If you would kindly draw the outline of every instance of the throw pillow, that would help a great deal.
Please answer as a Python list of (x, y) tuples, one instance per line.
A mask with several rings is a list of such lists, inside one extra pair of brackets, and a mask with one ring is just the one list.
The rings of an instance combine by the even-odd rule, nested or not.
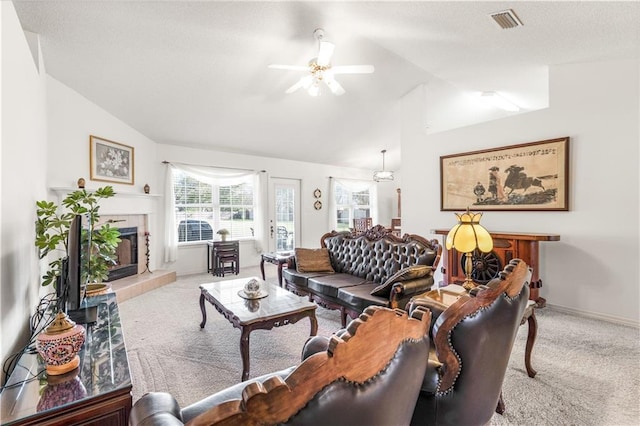
[(324, 248), (316, 249), (295, 248), (295, 254), (296, 268), (298, 272), (322, 272), (333, 273), (335, 272), (330, 262), (328, 249)]
[(373, 289), (370, 293), (371, 295), (383, 297), (389, 297), (393, 285), (397, 282), (405, 281), (424, 277), (431, 274), (432, 268), (424, 265), (413, 265), (397, 272), (389, 278), (382, 284)]

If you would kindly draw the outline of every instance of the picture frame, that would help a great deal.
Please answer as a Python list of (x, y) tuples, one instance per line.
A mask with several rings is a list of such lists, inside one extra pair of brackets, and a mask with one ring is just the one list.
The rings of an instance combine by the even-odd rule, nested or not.
[(449, 155), (440, 157), (440, 173), (441, 211), (459, 211), (469, 209), (476, 211), (569, 211), (569, 137), (552, 139), (482, 150)]
[(90, 180), (134, 185), (134, 148), (130, 146), (96, 136), (90, 134)]

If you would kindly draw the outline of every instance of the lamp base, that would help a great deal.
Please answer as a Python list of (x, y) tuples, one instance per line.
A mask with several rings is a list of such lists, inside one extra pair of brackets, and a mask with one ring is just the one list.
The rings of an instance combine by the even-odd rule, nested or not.
[(463, 283), (462, 286), (468, 291), (478, 286), (477, 285), (470, 277), (467, 277)]
[(466, 255), (465, 266), (464, 270), (465, 274), (465, 280), (462, 286), (468, 291), (469, 291), (478, 285), (473, 281), (472, 277), (473, 267), (473, 252), (467, 252)]

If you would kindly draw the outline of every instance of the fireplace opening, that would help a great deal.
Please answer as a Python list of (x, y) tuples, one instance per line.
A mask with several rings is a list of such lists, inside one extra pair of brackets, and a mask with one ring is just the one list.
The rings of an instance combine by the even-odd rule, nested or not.
[(107, 281), (108, 282), (123, 278), (129, 276), (138, 274), (138, 227), (128, 227), (126, 228), (119, 228), (121, 241), (116, 249), (115, 257), (116, 263), (109, 269)]

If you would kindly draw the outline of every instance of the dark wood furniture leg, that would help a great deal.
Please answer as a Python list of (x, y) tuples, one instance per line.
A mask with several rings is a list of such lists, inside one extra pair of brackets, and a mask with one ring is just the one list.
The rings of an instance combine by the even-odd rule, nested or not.
[(249, 377), (250, 366), (249, 347), (249, 336), (251, 332), (251, 327), (240, 327), (241, 329), (240, 349), (242, 360), (243, 369), (242, 370), (242, 381), (246, 381)]
[(495, 411), (499, 414), (504, 414), (506, 408), (504, 403), (503, 396), (502, 392), (501, 391), (500, 395)]
[(204, 328), (207, 319), (206, 314), (205, 301), (205, 297), (203, 293), (202, 295), (201, 293), (199, 302), (202, 315), (203, 318), (201, 324), (200, 322), (200, 327), (201, 329)]
[(265, 260), (264, 255), (261, 255), (260, 268), (262, 279), (263, 280), (267, 279), (265, 277), (264, 264)]
[(317, 319), (314, 312), (313, 314), (309, 315), (310, 323), (310, 336), (315, 336), (317, 335), (318, 325)]
[(280, 287), (284, 286), (282, 284), (283, 275), (282, 277), (282, 270), (285, 263), (278, 263), (277, 267), (278, 269), (278, 282)]
[(531, 314), (527, 319), (528, 323), (528, 335), (526, 344), (525, 355), (525, 366), (529, 377), (534, 378), (537, 373), (537, 371), (531, 367), (531, 354), (535, 341), (537, 334), (537, 320), (535, 316), (535, 311), (533, 308)]

